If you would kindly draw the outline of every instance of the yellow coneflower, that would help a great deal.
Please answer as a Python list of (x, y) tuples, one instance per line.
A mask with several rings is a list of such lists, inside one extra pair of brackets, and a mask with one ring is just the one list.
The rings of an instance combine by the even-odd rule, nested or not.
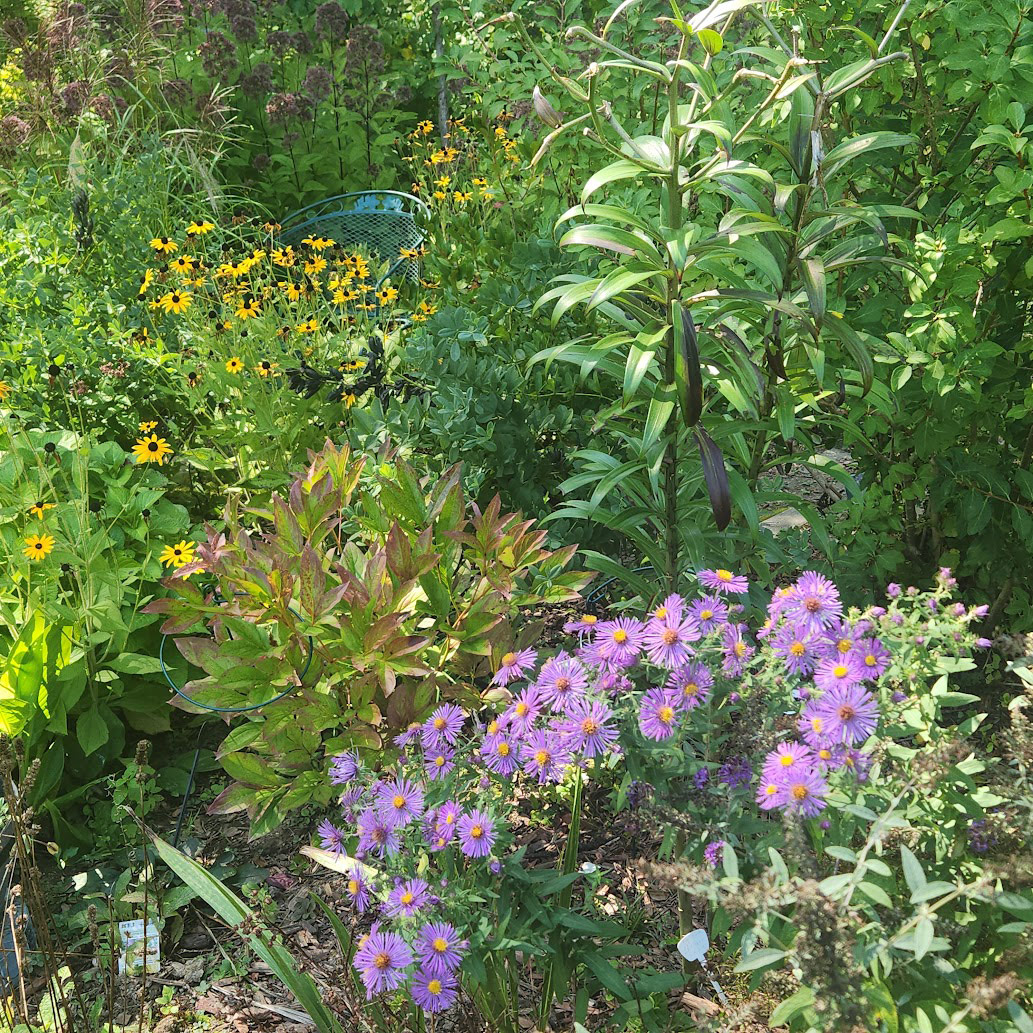
[(253, 298), (247, 298), (241, 301), (235, 313), (240, 320), (245, 321), (250, 318), (256, 317), (260, 312), (260, 304), (257, 299)]
[(12, 390), (11, 386), (4, 381), (0, 381), (0, 401), (4, 401), (10, 395)]
[(277, 265), (284, 267), (290, 267), (294, 265), (296, 261), (296, 256), (292, 247), (288, 245), (287, 247), (280, 249), (274, 249), (271, 254), (272, 261)]
[(447, 162), (446, 152), (443, 150), (435, 150), (430, 156), (430, 163), (433, 165), (443, 164)]
[(289, 302), (293, 303), (300, 299), (302, 292), (299, 286), (289, 281), (279, 281), (278, 286), (285, 294)]
[(136, 463), (156, 462), (159, 466), (163, 464), (166, 458), (173, 454), (173, 450), (164, 439), (154, 434), (137, 440), (132, 449)]
[(339, 274), (332, 277), (328, 280), (328, 289), (333, 290), (345, 287), (353, 281), (354, 275), (351, 270), (345, 270), (343, 274)]
[(157, 421), (145, 421), (139, 423), (139, 431), (145, 434), (147, 434), (156, 429), (158, 425)]
[(436, 187), (443, 188), (447, 187), (451, 182), (451, 176), (448, 175), (444, 175), (433, 182)]
[(342, 364), (341, 369), (347, 372), (354, 372), (363, 368), (365, 364), (364, 360), (356, 358), (348, 361)]
[(434, 132), (435, 127), (433, 121), (425, 120), (418, 123), (417, 128), (422, 135), (426, 136)]
[(233, 356), (225, 364), (226, 371), (234, 375), (239, 374), (244, 368), (244, 364), (239, 357)]
[(363, 303), (358, 306), (362, 311), (371, 312), (376, 311), (378, 305), (371, 303)]
[(296, 328), (299, 333), (313, 333), (317, 331), (319, 327), (318, 320), (314, 317), (299, 324)]
[(196, 289), (201, 288), (205, 285), (207, 279), (203, 276), (199, 276), (191, 280), (184, 280), (185, 285), (190, 286)]
[(281, 228), (281, 223), (268, 221), (263, 224), (263, 230), (267, 233), (271, 234), (279, 232)]
[(503, 126), (499, 126), (494, 129), (494, 134), (497, 139), (505, 139), (508, 135), (507, 131)]
[(263, 360), (254, 368), (261, 378), (269, 377), (274, 374), (277, 364), (273, 363), (268, 360)]
[(315, 275), (321, 272), (327, 267), (327, 263), (325, 259), (317, 255), (304, 263), (304, 272), (310, 275)]
[(472, 199), (472, 193), (470, 192), (455, 191), (453, 194), (453, 198), (455, 202), (462, 204), (466, 203)]
[(317, 251), (321, 251), (333, 246), (337, 243), (333, 239), (321, 236), (310, 236), (303, 239), (302, 243)]
[(284, 338), (290, 335), (291, 331), (291, 327), (288, 325), (281, 325), (276, 332), (278, 337)]
[(386, 287), (376, 291), (376, 296), (380, 304), (387, 304), (391, 303), (397, 299), (399, 293), (397, 289), (393, 287)]
[(348, 394), (343, 395), (342, 400), (347, 408), (349, 409), (357, 402), (357, 396), (351, 392), (346, 393)]
[(473, 178), (471, 182), (475, 186), (479, 188), (487, 187), (488, 183), (487, 179), (483, 178)]
[(445, 192), (441, 190), (435, 190), (433, 194), (434, 199), (441, 201), (446, 200), (447, 196)]
[(191, 306), (191, 296), (189, 292), (185, 291), (171, 291), (162, 297), (158, 303), (165, 312), (178, 314), (183, 312)]
[(191, 221), (186, 231), (187, 236), (194, 236), (206, 234), (215, 228), (215, 224), (207, 220), (197, 221)]
[(166, 546), (159, 558), (160, 562), (166, 566), (178, 569), (193, 561), (195, 542), (183, 540), (174, 545)]
[(267, 253), (263, 248), (254, 248), (250, 257), (248, 260), (249, 264), (253, 264), (258, 262), (265, 258)]
[(178, 249), (177, 242), (166, 236), (152, 238), (149, 243), (151, 247), (157, 252), (163, 254), (170, 253)]
[(218, 325), (217, 330), (224, 331), (228, 331), (232, 330), (234, 325), (232, 319), (225, 319)]
[(420, 312), (424, 315), (431, 315), (437, 311), (437, 306), (429, 303), (425, 301), (421, 301), (418, 307)]
[(200, 379), (200, 375), (195, 371), (192, 371), (187, 374), (187, 378), (188, 386), (192, 388), (196, 387)]
[(422, 286), (426, 289), (432, 290), (439, 289), (441, 283), (425, 280), (421, 278), (420, 282)]
[(50, 509), (55, 508), (55, 504), (38, 500), (34, 505), (30, 507), (28, 511), (29, 515), (35, 516), (42, 520), (46, 511)]
[(34, 535), (28, 537), (24, 539), (25, 547), (23, 551), (25, 556), (32, 562), (37, 562), (41, 560), (52, 551), (56, 540), (50, 535), (45, 534), (40, 536)]
[(354, 301), (358, 299), (359, 295), (358, 291), (351, 289), (345, 291), (339, 288), (332, 293), (332, 301), (336, 304), (346, 304)]
[(174, 271), (181, 273), (191, 273), (195, 264), (195, 259), (191, 256), (182, 254), (170, 261), (169, 268)]
[(144, 297), (154, 279), (155, 274), (153, 270), (149, 268), (145, 270), (145, 272), (138, 289), (138, 297)]

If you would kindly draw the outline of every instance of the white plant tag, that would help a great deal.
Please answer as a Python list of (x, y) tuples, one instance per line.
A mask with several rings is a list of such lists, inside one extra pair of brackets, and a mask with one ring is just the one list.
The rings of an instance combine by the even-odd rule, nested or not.
[(160, 938), (158, 928), (152, 923), (148, 922), (145, 929), (143, 920), (119, 922), (119, 931), (122, 952), (118, 960), (118, 970), (120, 974), (127, 972), (138, 972), (144, 968), (146, 943), (146, 973), (157, 973), (160, 968)]
[(709, 939), (705, 929), (695, 929), (684, 935), (677, 944), (677, 950), (687, 961), (703, 963), (709, 946)]

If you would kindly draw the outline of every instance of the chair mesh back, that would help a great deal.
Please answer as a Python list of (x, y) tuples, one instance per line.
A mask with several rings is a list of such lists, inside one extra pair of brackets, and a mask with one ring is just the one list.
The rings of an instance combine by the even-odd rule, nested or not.
[(420, 276), (419, 260), (400, 258), (400, 248), (416, 249), (423, 243), (424, 235), (415, 218), (415, 213), (425, 207), (419, 199), (403, 194), (387, 192), (369, 192), (331, 198), (288, 215), (282, 221), (278, 238), (281, 245), (297, 245), (309, 235), (329, 237), (345, 249), (363, 247), (389, 266), (383, 280), (396, 274), (416, 283)]

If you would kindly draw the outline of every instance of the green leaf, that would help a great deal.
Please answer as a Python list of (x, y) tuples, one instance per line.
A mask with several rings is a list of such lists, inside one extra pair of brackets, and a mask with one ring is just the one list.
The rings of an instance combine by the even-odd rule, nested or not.
[(788, 956), (787, 951), (770, 948), (764, 948), (752, 952), (744, 957), (736, 966), (734, 971), (739, 972), (751, 971), (772, 966), (780, 962)]
[(645, 170), (637, 163), (622, 159), (615, 162), (592, 175), (585, 185), (582, 191), (582, 200), (585, 201), (601, 187), (615, 181), (632, 178), (640, 174)]
[(720, 53), (723, 47), (723, 38), (718, 32), (712, 29), (702, 29), (697, 32), (697, 37), (708, 54), (713, 57)]
[(927, 880), (922, 867), (914, 853), (906, 846), (902, 844), (900, 850), (904, 876), (908, 887), (913, 893), (925, 886)]
[(234, 780), (245, 785), (263, 788), (276, 788), (282, 784), (282, 780), (269, 767), (263, 760), (254, 754), (241, 752), (233, 752), (219, 758), (222, 766)]
[(663, 385), (654, 397), (650, 400), (641, 443), (642, 452), (646, 453), (662, 434), (675, 408), (672, 385)]
[[(198, 863), (184, 855), (159, 837), (151, 835), (152, 841), (159, 856), (177, 876), (211, 907), (225, 923), (234, 928), (240, 928), (251, 916), (249, 910), (226, 886)], [(261, 958), (292, 993), (315, 1024), (320, 1033), (343, 1033), (342, 1028), (325, 1007), (313, 980), (299, 971), (292, 957), (282, 945), (276, 942), (269, 944), (255, 932), (241, 936), (245, 943)]]
[(861, 376), (862, 384), (862, 394), (867, 394), (871, 389), (874, 377), (874, 364), (870, 354), (859, 334), (848, 325), (843, 319), (833, 315), (823, 323), (823, 330), (827, 330), (843, 344), (851, 355)]
[(914, 955), (916, 960), (920, 960), (929, 950), (933, 943), (934, 935), (934, 925), (931, 919), (927, 918), (923, 918), (919, 922), (914, 932), (913, 945)]
[(97, 707), (93, 706), (81, 714), (76, 723), (76, 735), (84, 753), (88, 756), (96, 751), (108, 741), (110, 732), (108, 727)]
[(879, 149), (904, 147), (916, 143), (915, 137), (893, 132), (881, 131), (861, 135), (838, 145), (825, 154), (822, 162), (823, 172), (826, 177), (832, 176), (847, 162), (859, 156)]
[(804, 986), (774, 1008), (769, 1017), (768, 1024), (769, 1028), (774, 1028), (790, 1023), (793, 1018), (814, 1005), (816, 998), (814, 991), (808, 987)]
[(157, 657), (134, 653), (123, 653), (108, 661), (107, 666), (111, 669), (123, 673), (141, 675), (161, 672), (162, 666)]
[(623, 1001), (630, 1000), (632, 995), (625, 980), (609, 960), (601, 956), (596, 952), (591, 952), (584, 955), (583, 960), (584, 964), (596, 977), (601, 985)]

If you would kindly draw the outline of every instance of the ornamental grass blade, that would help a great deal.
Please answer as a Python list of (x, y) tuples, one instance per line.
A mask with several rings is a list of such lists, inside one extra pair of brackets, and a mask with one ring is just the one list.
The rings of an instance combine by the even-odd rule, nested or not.
[(716, 444), (703, 427), (697, 424), (694, 430), (701, 457), (703, 472), (717, 528), (722, 531), (729, 525), (731, 517), (731, 499), (728, 478), (722, 453)]

